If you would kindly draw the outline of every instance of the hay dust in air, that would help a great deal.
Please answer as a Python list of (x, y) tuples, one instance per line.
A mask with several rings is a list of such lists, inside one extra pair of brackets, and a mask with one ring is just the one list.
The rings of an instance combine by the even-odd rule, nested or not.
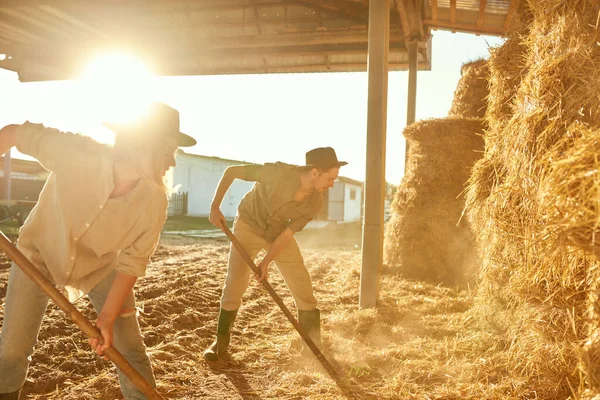
[[(146, 277), (138, 281), (136, 289), (140, 311), (139, 320), (158, 383), (158, 390), (165, 398), (178, 399), (399, 399), (410, 398), (433, 399), (480, 399), (527, 398), (528, 389), (520, 380), (512, 380), (506, 373), (505, 340), (490, 326), (481, 326), (472, 315), (473, 293), (406, 280), (385, 270), (382, 275), (379, 308), (358, 310), (358, 302), (361, 261), (359, 225), (349, 225), (302, 232), (299, 239), (304, 246), (305, 260), (313, 279), (322, 312), (325, 352), (346, 382), (346, 388), (331, 379), (316, 360), (298, 355), (299, 336), (265, 291), (252, 281), (234, 328), (230, 356), (214, 363), (205, 362), (201, 354), (214, 338), (221, 286), (225, 277), (228, 246), (226, 239), (191, 239), (164, 235)], [(113, 365), (90, 352), (85, 335), (51, 302), (42, 326), (24, 391), (28, 399), (122, 399)], [(292, 310), (293, 305), (279, 273), (271, 273), (271, 283)], [(0, 273), (0, 297), (4, 299), (9, 270), (6, 259)], [(83, 299), (76, 305), (90, 320), (96, 317), (91, 304)]]

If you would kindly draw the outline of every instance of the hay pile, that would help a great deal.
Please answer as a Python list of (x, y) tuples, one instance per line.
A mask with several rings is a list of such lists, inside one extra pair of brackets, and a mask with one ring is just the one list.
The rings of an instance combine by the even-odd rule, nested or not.
[(450, 117), (466, 118), (484, 118), (487, 107), (487, 97), (489, 93), (488, 87), (489, 73), (489, 68), (486, 60), (480, 59), (463, 65), (461, 69), (461, 78), (455, 91), (452, 105), (449, 114)]
[(447, 118), (443, 119), (420, 121), (406, 128), (404, 134), (409, 145), (407, 171), (391, 205), (391, 218), (386, 227), (385, 253), (386, 263), (393, 265), (406, 277), (447, 284), (460, 284), (469, 280), (478, 263), (474, 248), (474, 241), (470, 228), (465, 220), (459, 222), (464, 205), (463, 190), (473, 164), (481, 157), (483, 124), (481, 119)]
[[(597, 332), (597, 298), (598, 265), (585, 250), (594, 249), (598, 217), (597, 153), (600, 124), (600, 55), (598, 21), (600, 5), (592, 0), (529, 0), (519, 5), (519, 20), (507, 43), (493, 54), (490, 60), (490, 101), (486, 120), (490, 128), (485, 137), (485, 157), (475, 165), (467, 198), (469, 218), (476, 232), (483, 257), (480, 296), (495, 300), (495, 322), (503, 324), (510, 343), (510, 372), (521, 376), (534, 387), (554, 387), (556, 399), (581, 392), (581, 374), (576, 370), (581, 356), (593, 391), (597, 391), (599, 382)], [(590, 337), (586, 351), (578, 355), (578, 345)]]

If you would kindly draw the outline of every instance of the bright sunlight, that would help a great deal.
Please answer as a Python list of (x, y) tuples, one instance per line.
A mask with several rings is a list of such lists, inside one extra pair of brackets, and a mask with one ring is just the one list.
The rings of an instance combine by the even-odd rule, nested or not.
[(91, 100), (88, 102), (101, 120), (117, 122), (125, 122), (136, 119), (146, 111), (152, 97), (153, 75), (144, 63), (135, 57), (125, 54), (115, 53), (97, 57), (90, 62), (80, 78), (79, 87), (83, 96)]

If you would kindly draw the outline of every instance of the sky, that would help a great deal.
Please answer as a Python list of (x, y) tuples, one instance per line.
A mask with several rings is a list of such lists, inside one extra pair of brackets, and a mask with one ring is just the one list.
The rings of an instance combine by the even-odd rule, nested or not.
[[(149, 66), (123, 65), (94, 62), (81, 80), (27, 83), (19, 83), (17, 73), (0, 69), (0, 126), (28, 120), (63, 130), (87, 134), (102, 142), (112, 142), (113, 135), (101, 125), (103, 120), (131, 117), (140, 99), (164, 102), (178, 109), (181, 115), (181, 130), (197, 139), (198, 145), (183, 150), (190, 153), (258, 163), (280, 161), (303, 165), (305, 152), (315, 147), (332, 146), (340, 160), (350, 162), (340, 170), (340, 175), (363, 181), (365, 177), (368, 73), (328, 73), (153, 77)], [(464, 63), (489, 57), (489, 49), (503, 43), (501, 38), (439, 31), (433, 31), (432, 70), (418, 72), (416, 120), (447, 117), (460, 75), (460, 68)], [(404, 141), (402, 134), (406, 121), (408, 73), (403, 71), (389, 73), (386, 157), (386, 181), (399, 185), (404, 169)], [(13, 157), (27, 158), (14, 150)], [(128, 95), (123, 94), (123, 88), (129, 89)]]

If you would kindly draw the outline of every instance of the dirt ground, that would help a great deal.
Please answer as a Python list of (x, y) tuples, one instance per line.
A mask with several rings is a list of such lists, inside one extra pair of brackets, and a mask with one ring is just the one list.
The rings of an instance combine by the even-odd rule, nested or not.
[[(382, 273), (378, 308), (358, 310), (361, 259), (359, 226), (349, 225), (301, 232), (299, 239), (314, 283), (322, 314), (325, 354), (336, 367), (342, 379), (334, 381), (314, 358), (302, 357), (298, 352), (299, 336), (265, 291), (253, 280), (247, 292), (233, 331), (230, 355), (215, 363), (204, 361), (202, 354), (214, 337), (220, 292), (224, 280), (229, 243), (226, 238), (208, 239), (189, 239), (178, 236), (164, 236), (145, 277), (138, 281), (136, 288), (142, 330), (158, 383), (158, 391), (167, 399), (488, 399), (551, 399), (554, 395), (551, 389), (536, 388), (506, 374), (505, 341), (501, 334), (475, 323), (471, 310), (473, 303), (472, 293), (405, 280), (385, 268)], [(52, 302), (43, 323), (22, 398), (75, 400), (96, 399), (122, 399), (113, 365), (95, 355), (89, 348), (85, 337)], [(270, 278), (273, 286), (294, 313), (293, 302), (274, 266)], [(8, 275), (6, 258), (0, 261), (0, 299), (4, 299)], [(75, 304), (92, 321), (96, 315), (86, 298)]]

